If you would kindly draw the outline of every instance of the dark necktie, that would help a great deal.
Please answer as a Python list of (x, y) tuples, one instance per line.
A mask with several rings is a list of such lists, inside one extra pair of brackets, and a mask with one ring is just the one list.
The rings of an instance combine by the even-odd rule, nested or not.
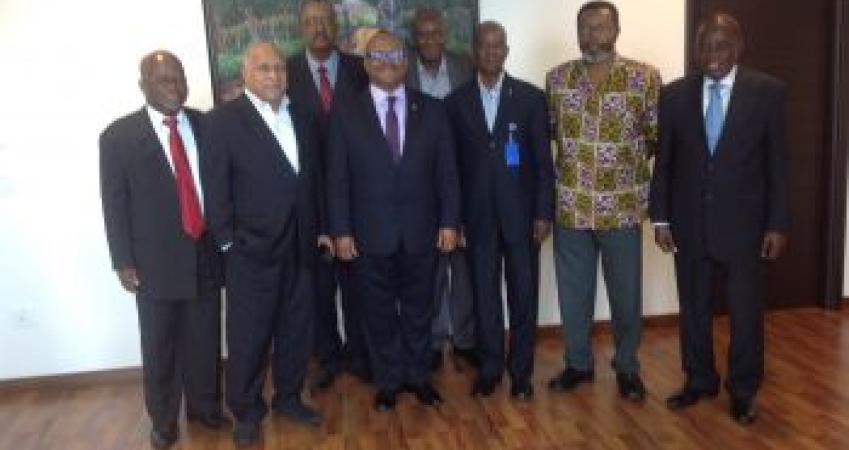
[(397, 99), (394, 95), (387, 98), (388, 104), (385, 121), (385, 133), (391, 156), (395, 165), (399, 162), (401, 157), (400, 134), (398, 117), (394, 108)]
[(323, 114), (328, 114), (332, 104), (333, 93), (330, 81), (327, 75), (327, 69), (322, 63), (318, 68), (320, 83), (320, 95), (322, 110)]
[(185, 232), (196, 241), (200, 238), (204, 230), (204, 222), (198, 198), (183, 142), (178, 131), (176, 117), (167, 117), (162, 121), (169, 128), (169, 148), (174, 170), (180, 206), (182, 225)]

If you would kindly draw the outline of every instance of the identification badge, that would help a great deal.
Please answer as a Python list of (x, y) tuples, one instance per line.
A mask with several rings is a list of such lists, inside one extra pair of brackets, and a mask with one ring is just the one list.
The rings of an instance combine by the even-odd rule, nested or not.
[(514, 138), (514, 133), (517, 128), (515, 123), (510, 123), (508, 126), (508, 141), (504, 147), (504, 156), (506, 165), (511, 168), (517, 168), (520, 164), (520, 149)]

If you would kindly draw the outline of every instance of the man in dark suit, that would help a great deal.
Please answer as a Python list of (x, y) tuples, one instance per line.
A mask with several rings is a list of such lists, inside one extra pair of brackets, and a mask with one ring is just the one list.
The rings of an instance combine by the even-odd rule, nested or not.
[[(442, 366), (444, 344), (450, 339), (454, 354), (476, 365), (473, 299), (465, 253), (459, 245), (456, 251), (439, 256), (435, 280), (435, 305), (432, 336), (432, 352), (431, 367), (435, 371)], [(414, 49), (410, 56), (407, 77), (407, 86), (442, 100), (458, 87), (472, 78), (473, 70), (468, 57), (445, 50), (445, 28), (441, 12), (437, 8), (425, 7), (417, 10), (412, 21)]]
[[(319, 155), (321, 171), (325, 170), (326, 139), (330, 110), (336, 98), (355, 94), (364, 88), (367, 82), (361, 57), (341, 53), (336, 46), (338, 27), (335, 11), (331, 2), (327, 0), (308, 0), (301, 4), (299, 23), (301, 36), (306, 44), (305, 50), (290, 57), (287, 62), (287, 72), (289, 83), (289, 96), (293, 103), (310, 110), (319, 120), (322, 144)], [(338, 374), (345, 368), (365, 379), (369, 378), (367, 356), (358, 305), (350, 285), (349, 265), (335, 261), (332, 242), (328, 236), (320, 236), (318, 250), (321, 255), (318, 261), (315, 276), (316, 286), (315, 351), (321, 371), (315, 381), (314, 387), (320, 390), (329, 388)], [(336, 300), (337, 284), (340, 290), (345, 342), (344, 347), (340, 336)]]
[(319, 139), (312, 115), (287, 101), (285, 62), (274, 44), (259, 42), (249, 47), (244, 58), (242, 71), (246, 89), (242, 96), (213, 110), (208, 119), (209, 157), (205, 168), (208, 191), (207, 206), (210, 229), (226, 256), (228, 360), (226, 382), (227, 404), (237, 420), (233, 438), (237, 446), (251, 445), (259, 439), (259, 424), (267, 411), (262, 390), (269, 349), (273, 347), (271, 362), (274, 387), (272, 406), (275, 411), (303, 423), (318, 424), (321, 420), (319, 414), (304, 404), (300, 397), (308, 360), (312, 349), (313, 321), (313, 274), (321, 211), (321, 186), (318, 157)]
[(504, 62), (508, 53), (505, 30), (499, 23), (485, 22), (477, 26), (474, 43), (477, 78), (460, 87), (446, 101), (458, 147), (464, 227), (472, 278), (477, 318), (477, 346), (480, 364), (478, 377), (473, 389), (473, 395), (489, 396), (501, 378), (505, 364), (504, 324), (501, 289), (502, 260), (504, 264), (510, 322), (510, 342), (509, 371), (512, 381), (511, 394), (518, 399), (529, 399), (533, 394), (531, 383), (538, 303), (539, 245), (550, 234), (554, 204), (554, 184), (547, 111), (544, 94), (540, 89), (504, 73)]
[(183, 107), (187, 94), (186, 78), (180, 61), (170, 52), (157, 51), (144, 57), (140, 66), (140, 85), (147, 103), (145, 107), (112, 123), (100, 136), (100, 164), (103, 211), (112, 263), (124, 288), (136, 296), (140, 328), (145, 402), (153, 425), (150, 437), (153, 448), (168, 448), (178, 439), (178, 418), (182, 395), (185, 391), (188, 418), (216, 430), (230, 422), (221, 414), (218, 379), (220, 355), (220, 309), (222, 277), (219, 254), (206, 230), (201, 202), (203, 193), (198, 164), (207, 156), (198, 144), (200, 113)]
[(448, 252), (455, 248), (460, 217), (459, 184), (456, 171), (456, 160), (448, 122), (441, 102), (403, 86), (408, 63), (400, 40), (383, 30), (372, 38), (367, 47), (365, 67), (370, 79), (370, 87), (332, 110), (329, 150), (328, 211), (338, 257), (352, 261), (356, 282), (363, 304), (363, 314), (373, 376), (378, 389), (375, 405), (381, 411), (393, 408), (401, 387), (409, 388), (423, 405), (436, 405), (442, 400), (429, 382), (429, 359), (434, 269), (438, 250)]
[(763, 312), (761, 260), (774, 260), (783, 252), (789, 225), (787, 149), (785, 139), (784, 86), (773, 78), (737, 64), (742, 47), (742, 32), (736, 20), (729, 15), (719, 14), (711, 17), (699, 28), (696, 47), (701, 71), (669, 84), (662, 92), (660, 107), (660, 146), (652, 182), (650, 210), (657, 244), (665, 252), (674, 252), (680, 300), (681, 353), (686, 382), (682, 389), (667, 399), (667, 406), (674, 410), (696, 404), (702, 397), (717, 395), (719, 380), (713, 360), (711, 279), (718, 272), (724, 274), (731, 331), (729, 370), (725, 385), (731, 396), (731, 415), (738, 423), (749, 424), (755, 420), (754, 399), (763, 377)]

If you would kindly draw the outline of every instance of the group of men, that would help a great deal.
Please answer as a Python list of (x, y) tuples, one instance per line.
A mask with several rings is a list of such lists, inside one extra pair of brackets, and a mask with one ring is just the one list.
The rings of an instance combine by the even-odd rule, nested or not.
[[(783, 88), (777, 80), (737, 64), (742, 47), (741, 26), (729, 15), (714, 15), (699, 28), (696, 49), (701, 71), (663, 87), (657, 69), (615, 53), (620, 21), (615, 6), (602, 0), (585, 3), (576, 17), (582, 58), (554, 67), (547, 75), (545, 92), (504, 72), (508, 50), (506, 30), (494, 21), (477, 25), (472, 59), (445, 51), (445, 26), (439, 10), (421, 9), (412, 20), (413, 50), (408, 51), (397, 37), (383, 30), (371, 37), (363, 58), (338, 52), (336, 12), (328, 0), (306, 0), (299, 11), (305, 50), (285, 60), (274, 43), (256, 42), (246, 50), (243, 63), (244, 94), (204, 115), (183, 106), (188, 92), (180, 60), (166, 51), (155, 51), (142, 59), (140, 84), (147, 106), (111, 124), (101, 135), (101, 184), (107, 236), (114, 267), (124, 288), (136, 295), (141, 335), (145, 400), (152, 421), (151, 444), (165, 449), (177, 441), (180, 403), (185, 392), (188, 419), (217, 430), (232, 424), (221, 410), (219, 381), (221, 287), (226, 291), (226, 403), (235, 420), (233, 438), (238, 447), (256, 444), (268, 407), (262, 395), (268, 365), (273, 375), (273, 411), (303, 423), (320, 424), (322, 416), (301, 399), (308, 362), (314, 354), (320, 366), (312, 387), (326, 390), (344, 370), (374, 384), (376, 409), (392, 410), (400, 393), (410, 392), (425, 406), (443, 402), (429, 379), (441, 363), (445, 341), (478, 370), (471, 394), (489, 397), (508, 371), (513, 399), (531, 399), (541, 243), (553, 232), (555, 265), (565, 347), (565, 369), (548, 383), (553, 391), (567, 391), (594, 378), (591, 334), (599, 254), (611, 305), (615, 352), (612, 364), (621, 397), (638, 403), (646, 397), (637, 357), (641, 331), (642, 287), (641, 223), (649, 210), (659, 248), (674, 254), (680, 298), (681, 355), (687, 383), (666, 402), (676, 410), (718, 393), (719, 377), (713, 365), (710, 286), (715, 272), (725, 274), (732, 335), (728, 378), (732, 418), (745, 425), (755, 419), (754, 399), (764, 374), (760, 261), (781, 255), (789, 222)], [(505, 343), (502, 278), (506, 286), (510, 334)]]

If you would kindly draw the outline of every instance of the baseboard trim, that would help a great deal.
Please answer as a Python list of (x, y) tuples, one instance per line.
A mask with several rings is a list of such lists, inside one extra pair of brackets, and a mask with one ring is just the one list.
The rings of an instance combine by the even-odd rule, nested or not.
[[(677, 326), (679, 321), (679, 316), (676, 312), (672, 314), (667, 314), (643, 317), (643, 328), (665, 328)], [(539, 326), (537, 332), (537, 337), (542, 339), (553, 338), (561, 339), (561, 326), (559, 325), (547, 325)], [(595, 321), (593, 332), (595, 334), (608, 334), (612, 332), (612, 326), (610, 320)]]
[(140, 367), (133, 367), (64, 374), (30, 377), (6, 380), (0, 380), (0, 393), (7, 391), (35, 389), (57, 389), (82, 388), (94, 385), (127, 383), (132, 382), (140, 382), (142, 378), (142, 371)]
[[(129, 367), (123, 368), (84, 372), (33, 377), (5, 380), (0, 380), (0, 393), (9, 391), (22, 390), (83, 388), (95, 385), (140, 382), (142, 378), (142, 372), (141, 367)], [(643, 327), (670, 327), (678, 324), (678, 314), (668, 314), (655, 316), (643, 317)], [(538, 327), (537, 337), (542, 339), (553, 338), (559, 339), (561, 335), (561, 325), (543, 325)], [(595, 322), (594, 333), (606, 334), (611, 332), (611, 325), (609, 320)], [(844, 303), (849, 304), (849, 298), (844, 298)]]

